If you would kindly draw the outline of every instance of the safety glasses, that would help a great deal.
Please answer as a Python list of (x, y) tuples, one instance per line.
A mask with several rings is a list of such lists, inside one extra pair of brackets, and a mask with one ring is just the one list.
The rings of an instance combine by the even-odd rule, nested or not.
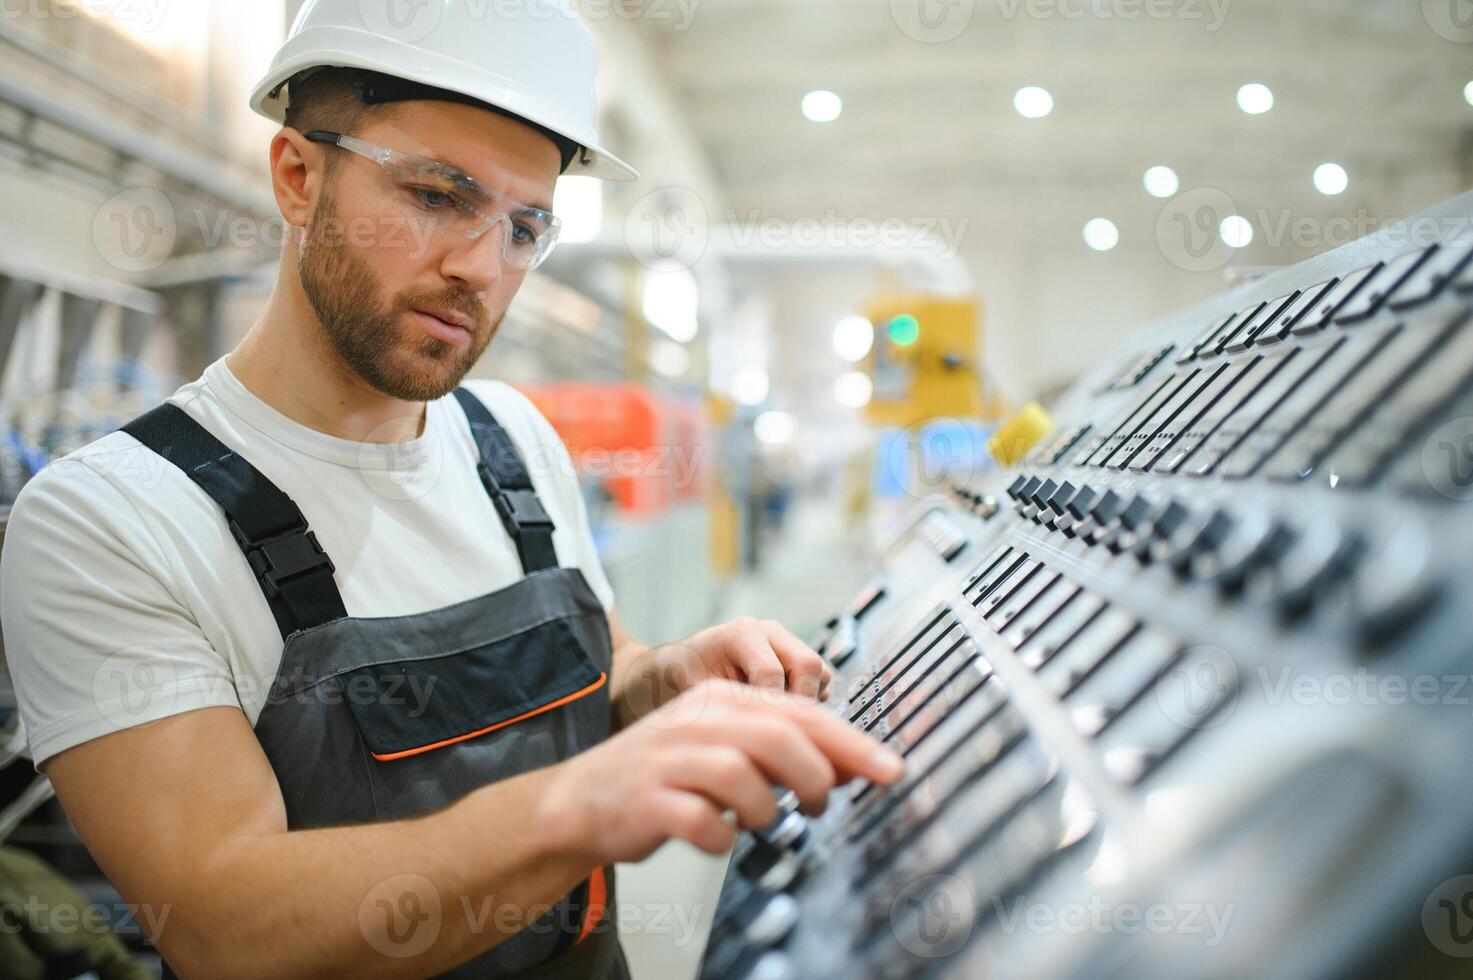
[(519, 202), (499, 192), (482, 187), (473, 177), (446, 164), (405, 154), (340, 133), (315, 130), (304, 134), (311, 141), (332, 145), (379, 164), (385, 189), (396, 209), (451, 244), (476, 240), (497, 226), (502, 226), (502, 257), (507, 264), (520, 269), (532, 270), (543, 262), (556, 243), (562, 222), (549, 211)]

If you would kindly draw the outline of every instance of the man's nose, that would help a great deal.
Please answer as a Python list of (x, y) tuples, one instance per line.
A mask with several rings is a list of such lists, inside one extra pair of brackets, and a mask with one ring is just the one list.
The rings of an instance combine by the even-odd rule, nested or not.
[(445, 255), (441, 270), (446, 279), (459, 280), (468, 291), (479, 293), (491, 288), (500, 278), (502, 271), (505, 221), (497, 221), (490, 228), (473, 240), (462, 240)]

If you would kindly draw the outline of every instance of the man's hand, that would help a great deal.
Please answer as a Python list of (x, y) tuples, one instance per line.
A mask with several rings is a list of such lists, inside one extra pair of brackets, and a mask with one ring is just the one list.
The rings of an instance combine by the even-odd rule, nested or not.
[(742, 682), (763, 690), (784, 691), (813, 700), (826, 700), (833, 671), (818, 653), (776, 621), (745, 617), (701, 631), (683, 640), (635, 652), (613, 693), (615, 716), (620, 728), (669, 702), (683, 692), (708, 679)]
[(769, 825), (778, 814), (773, 784), (793, 790), (806, 813), (822, 813), (832, 788), (857, 777), (888, 786), (904, 774), (903, 759), (869, 735), (853, 727), (809, 698), (752, 687), (728, 680), (710, 679), (698, 684), (611, 738), (550, 769), (555, 774), (543, 807), (555, 838), (566, 842), (587, 866), (644, 859), (671, 837), (679, 837), (712, 854), (721, 854), (732, 845), (738, 827), (754, 829)]

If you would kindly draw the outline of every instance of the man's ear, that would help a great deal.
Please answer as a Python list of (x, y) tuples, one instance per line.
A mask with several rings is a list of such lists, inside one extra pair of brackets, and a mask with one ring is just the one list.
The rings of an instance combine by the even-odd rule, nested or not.
[(312, 213), (321, 190), (325, 160), (322, 150), (295, 129), (283, 128), (275, 135), (270, 148), (270, 168), (273, 190), (281, 215), (288, 225), (304, 229)]

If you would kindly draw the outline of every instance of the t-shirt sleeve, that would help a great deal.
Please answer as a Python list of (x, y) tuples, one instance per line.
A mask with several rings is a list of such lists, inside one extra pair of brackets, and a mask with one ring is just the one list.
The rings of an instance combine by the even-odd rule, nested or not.
[(82, 460), (68, 458), (51, 464), (24, 487), (13, 506), (0, 556), (0, 616), (8, 665), (35, 766), (67, 748), (114, 732), (199, 708), (240, 705), (228, 663), (211, 645), (175, 588), (176, 575), (138, 508), (125, 492)]
[[(530, 431), (535, 448), (522, 447), (524, 459), (535, 485), (553, 496), (559, 514), (571, 517), (567, 538), (559, 535), (558, 545), (561, 562), (580, 568), (593, 591), (607, 612), (615, 606), (615, 596), (598, 553), (588, 517), (587, 508), (569, 452), (553, 426), (525, 394), (505, 383), (479, 383), (475, 386), (482, 397), (494, 394), (499, 387), (501, 397), (489, 400), (490, 404), (514, 405), (520, 423)], [(512, 418), (500, 419), (514, 437), (518, 436)], [(571, 541), (571, 552), (565, 547)]]

